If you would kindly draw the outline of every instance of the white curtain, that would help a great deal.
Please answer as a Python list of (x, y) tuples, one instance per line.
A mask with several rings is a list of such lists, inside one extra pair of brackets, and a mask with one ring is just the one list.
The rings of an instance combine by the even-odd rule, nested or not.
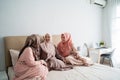
[(109, 46), (114, 47), (112, 48), (116, 48), (114, 53), (112, 57), (113, 65), (115, 67), (119, 67), (120, 69), (120, 0), (107, 0), (107, 5), (104, 9), (103, 12), (104, 10), (103, 14), (104, 12), (103, 16), (104, 14), (103, 20), (104, 18), (103, 24), (104, 22), (103, 28), (104, 26), (103, 30), (104, 28), (103, 35), (105, 41), (108, 45)]

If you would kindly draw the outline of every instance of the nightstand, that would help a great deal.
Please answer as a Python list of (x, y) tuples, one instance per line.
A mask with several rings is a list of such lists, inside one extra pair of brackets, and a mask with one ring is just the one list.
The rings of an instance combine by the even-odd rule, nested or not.
[(0, 80), (8, 80), (8, 77), (6, 71), (0, 71)]

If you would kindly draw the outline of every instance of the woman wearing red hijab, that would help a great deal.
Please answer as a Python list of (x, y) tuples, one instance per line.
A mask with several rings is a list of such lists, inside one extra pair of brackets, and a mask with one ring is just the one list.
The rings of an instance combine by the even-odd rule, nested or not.
[(70, 33), (62, 33), (61, 36), (61, 41), (58, 45), (57, 48), (59, 52), (60, 55), (65, 58), (66, 62), (66, 63), (74, 65), (79, 65), (77, 66), (82, 65), (88, 66), (92, 63), (88, 63), (88, 61), (80, 56), (79, 55), (77, 52), (77, 51), (73, 45)]

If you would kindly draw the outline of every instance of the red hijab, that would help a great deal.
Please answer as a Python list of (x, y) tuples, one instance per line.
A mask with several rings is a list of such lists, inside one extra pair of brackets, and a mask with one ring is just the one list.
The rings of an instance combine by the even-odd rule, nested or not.
[(57, 47), (59, 52), (61, 56), (65, 57), (69, 55), (72, 49), (72, 43), (71, 34), (69, 33), (62, 33), (61, 35), (61, 39), (62, 37), (63, 35), (65, 37), (65, 41), (63, 41), (61, 40), (61, 41), (58, 45)]

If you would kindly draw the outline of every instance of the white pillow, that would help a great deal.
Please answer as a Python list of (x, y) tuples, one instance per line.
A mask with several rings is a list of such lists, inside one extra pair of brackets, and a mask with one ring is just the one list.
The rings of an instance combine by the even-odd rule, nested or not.
[(19, 51), (17, 50), (11, 49), (9, 50), (10, 52), (12, 63), (13, 67), (17, 61), (19, 53)]
[(83, 44), (80, 52), (80, 55), (86, 57), (88, 54), (87, 48), (85, 44)]

